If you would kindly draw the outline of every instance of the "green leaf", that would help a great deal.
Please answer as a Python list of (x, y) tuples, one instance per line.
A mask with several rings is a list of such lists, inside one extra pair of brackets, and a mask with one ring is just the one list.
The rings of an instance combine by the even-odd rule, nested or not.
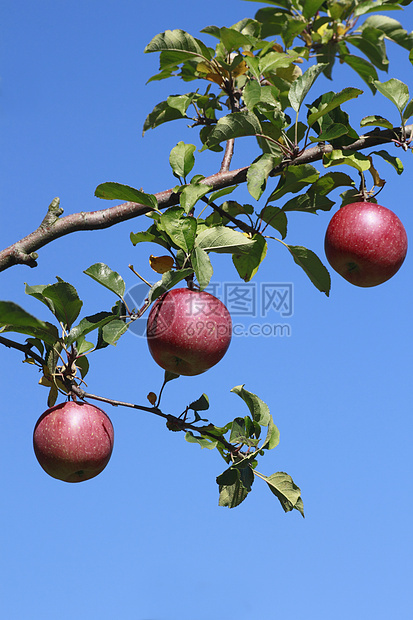
[(370, 61), (379, 69), (387, 72), (389, 63), (386, 53), (386, 48), (384, 40), (384, 35), (382, 31), (371, 27), (369, 28), (364, 28), (361, 35), (354, 34), (346, 37), (346, 41), (358, 48), (361, 52), (365, 54)]
[(82, 337), (78, 340), (77, 345), (77, 349), (78, 355), (82, 355), (82, 356), (94, 349), (94, 344), (85, 340), (86, 339)]
[(256, 273), (261, 263), (265, 258), (267, 251), (267, 243), (265, 238), (259, 233), (255, 233), (252, 238), (255, 243), (251, 249), (246, 253), (238, 254), (233, 254), (233, 262), (241, 279), (248, 283)]
[(193, 402), (189, 405), (189, 409), (191, 409), (195, 411), (204, 411), (208, 409), (209, 407), (209, 401), (208, 396), (204, 393), (203, 393), (200, 398)]
[(204, 290), (208, 285), (212, 277), (213, 273), (213, 268), (211, 262), (207, 253), (203, 249), (199, 247), (195, 247), (191, 255), (191, 262), (193, 266), (195, 273), (196, 278), (200, 287), (200, 290)]
[(376, 91), (375, 86), (373, 82), (378, 79), (378, 75), (376, 70), (373, 64), (363, 58), (350, 54), (344, 52), (340, 54), (340, 60), (344, 62), (354, 70), (360, 77), (369, 87), (374, 95)]
[[(409, 51), (413, 48), (413, 33), (408, 33), (397, 20), (383, 15), (374, 15), (367, 18), (361, 28), (376, 28), (382, 31), (386, 37)], [(387, 9), (390, 7), (387, 4)]]
[[(253, 438), (254, 432), (254, 428), (251, 419), (247, 415), (244, 419), (239, 417), (234, 419), (231, 426), (231, 432), (229, 440), (233, 444), (241, 444), (246, 445), (250, 447), (254, 447), (258, 445), (259, 439), (257, 438)], [(242, 465), (237, 468), (243, 468), (245, 465), (242, 461)], [(251, 456), (254, 460), (255, 454)]]
[(261, 400), (258, 396), (247, 390), (245, 390), (243, 385), (233, 387), (230, 391), (236, 394), (242, 398), (247, 405), (250, 412), (254, 421), (258, 422), (262, 426), (268, 426), (270, 423), (271, 417), (268, 406), (265, 402)]
[(345, 186), (354, 186), (354, 182), (352, 178), (348, 175), (342, 172), (336, 171), (330, 171), (325, 174), (318, 179), (313, 185), (309, 191), (311, 193), (323, 195), (323, 196), (340, 187)]
[(180, 205), (188, 214), (200, 198), (204, 197), (207, 193), (211, 191), (212, 187), (204, 184), (196, 183), (190, 183), (184, 187), (181, 191), (180, 196)]
[(306, 19), (310, 19), (315, 16), (317, 12), (324, 3), (324, 0), (306, 0), (306, 1), (302, 3), (302, 11), (303, 15)]
[(43, 296), (50, 300), (53, 307), (53, 312), (59, 322), (63, 325), (66, 330), (71, 328), (72, 325), (78, 316), (82, 307), (83, 303), (80, 299), (76, 290), (72, 285), (66, 282), (58, 282), (56, 283), (45, 287), (42, 292)]
[(157, 244), (165, 248), (169, 248), (169, 244), (161, 237), (155, 234), (148, 231), (143, 231), (136, 233), (130, 233), (130, 238), (133, 245), (137, 245), (138, 243), (145, 242), (152, 242)]
[(279, 444), (280, 434), (278, 429), (273, 420), (272, 416), (270, 414), (270, 422), (269, 420), (267, 435), (261, 447), (261, 450), (265, 449), (270, 450), (274, 448)]
[(406, 122), (412, 115), (413, 117), (413, 99), (411, 99), (404, 111), (402, 117), (403, 121)]
[(84, 273), (117, 295), (122, 299), (125, 293), (126, 286), (124, 280), (117, 272), (112, 270), (106, 264), (99, 262), (101, 263), (96, 263), (88, 268)]
[(196, 97), (196, 93), (187, 93), (189, 94), (173, 96), (173, 94), (167, 98), (167, 103), (169, 107), (178, 110), (184, 118), (186, 116), (186, 112), (188, 108)]
[(331, 279), (328, 271), (315, 253), (302, 246), (296, 246), (286, 245), (294, 259), (294, 260), (305, 272), (317, 289), (329, 296), (329, 293), (331, 285)]
[(294, 52), (286, 53), (271, 51), (260, 58), (259, 63), (259, 69), (260, 73), (264, 75), (270, 73), (276, 72), (277, 69), (288, 68), (301, 54)]
[(155, 36), (145, 48), (144, 53), (167, 51), (186, 52), (188, 57), (193, 56), (203, 58), (207, 60), (211, 59), (211, 53), (210, 51), (201, 40), (195, 38), (183, 30), (179, 29), (174, 30), (168, 30)]
[(377, 90), (393, 103), (401, 114), (408, 103), (409, 99), (409, 90), (406, 84), (399, 80), (395, 78), (391, 78), (386, 82), (382, 83), (377, 80), (374, 81), (374, 85), (376, 86)]
[(287, 217), (284, 211), (278, 207), (268, 205), (260, 212), (260, 217), (264, 222), (272, 227), (280, 233), (283, 239), (286, 237), (287, 231)]
[(1, 332), (13, 332), (25, 334), (41, 340), (52, 347), (59, 339), (57, 327), (47, 322), (44, 322), (29, 314), (22, 308), (13, 302), (5, 301), (0, 301), (0, 324)]
[(233, 138), (249, 136), (253, 136), (261, 133), (261, 126), (256, 115), (247, 110), (230, 114), (220, 118), (217, 124), (208, 135), (206, 146), (210, 148), (222, 142)]
[(31, 296), (45, 304), (53, 314), (54, 312), (53, 302), (48, 298), (43, 295), (43, 290), (49, 285), (35, 285), (31, 286), (25, 283), (25, 293)]
[(243, 97), (246, 107), (252, 112), (255, 106), (260, 102), (261, 98), (261, 92), (262, 88), (259, 83), (255, 80), (250, 80), (246, 85), (243, 92)]
[(402, 161), (398, 158), (391, 155), (386, 151), (382, 150), (378, 151), (373, 151), (370, 155), (374, 154), (379, 156), (391, 165), (393, 166), (393, 167), (396, 171), (398, 175), (402, 174), (404, 167)]
[[(349, 144), (358, 138), (359, 134), (350, 126), (348, 114), (339, 107), (334, 105), (340, 101), (340, 93), (335, 93), (330, 91), (317, 98), (313, 103), (309, 105), (309, 115), (323, 113), (318, 119), (314, 121), (312, 126), (316, 133), (325, 135), (328, 131), (333, 130), (338, 125), (344, 126), (348, 132), (340, 138), (331, 139), (334, 147), (337, 148)], [(327, 109), (333, 100), (333, 105), (327, 113)]]
[(89, 333), (97, 329), (99, 329), (114, 319), (113, 313), (109, 312), (101, 312), (88, 316), (82, 319), (79, 324), (73, 327), (65, 340), (66, 347), (68, 347), (77, 341), (81, 341)]
[(205, 437), (199, 436), (194, 435), (192, 431), (188, 431), (185, 435), (185, 440), (190, 443), (195, 443), (199, 444), (203, 448), (210, 449), (214, 449), (217, 445), (218, 441), (216, 440), (209, 439)]
[(99, 185), (95, 191), (95, 196), (99, 198), (110, 200), (122, 200), (141, 204), (157, 211), (158, 205), (155, 195), (147, 194), (143, 192), (122, 184), (112, 182), (108, 182)]
[[(89, 370), (89, 363), (88, 359), (85, 355), (81, 355), (83, 356), (76, 358), (75, 365), (79, 368), (82, 379), (86, 376)], [(88, 343), (90, 346), (89, 351), (91, 347), (92, 349), (94, 344)]]
[(348, 128), (341, 124), (335, 124), (331, 126), (326, 130), (322, 132), (315, 138), (311, 136), (309, 138), (311, 142), (332, 142), (338, 138), (347, 134), (348, 132)]
[(281, 175), (277, 187), (267, 200), (270, 202), (278, 200), (288, 192), (296, 193), (302, 190), (307, 185), (313, 184), (319, 178), (319, 173), (316, 168), (309, 164), (301, 164), (299, 165), (291, 166), (284, 171)]
[(282, 212), (298, 211), (316, 214), (317, 210), (329, 211), (334, 204), (334, 202), (322, 194), (315, 193), (312, 186), (307, 193), (297, 196), (287, 201), (282, 208)]
[(179, 207), (171, 207), (164, 212), (160, 219), (160, 226), (168, 235), (176, 246), (188, 253), (192, 251), (194, 245), (197, 226), (197, 221), (194, 217), (185, 215), (183, 210)]
[(153, 129), (166, 122), (167, 122), (184, 118), (188, 118), (186, 114), (182, 113), (180, 109), (173, 107), (169, 105), (168, 101), (162, 101), (155, 106), (151, 113), (147, 117), (144, 123), (143, 128), (142, 134), (143, 136), (148, 129)]
[(232, 28), (222, 27), (224, 28), (220, 28), (220, 38), (227, 52), (229, 53), (240, 48), (247, 47), (254, 43), (254, 39), (239, 32)]
[(292, 83), (288, 97), (292, 108), (298, 113), (305, 98), (318, 76), (319, 76), (327, 65), (321, 63), (316, 65), (311, 66), (303, 75), (299, 77)]
[(181, 281), (191, 275), (195, 271), (191, 268), (187, 268), (176, 271), (168, 271), (162, 275), (162, 279), (155, 283), (151, 288), (148, 293), (148, 302), (151, 303), (153, 302), (161, 295), (172, 288)]
[(206, 229), (200, 232), (196, 239), (196, 246), (201, 248), (207, 252), (211, 251), (221, 253), (238, 253), (247, 252), (251, 250), (255, 242), (241, 233), (225, 226), (214, 226), (214, 227)]
[(284, 511), (288, 512), (296, 508), (302, 515), (304, 518), (304, 513), (300, 488), (295, 484), (290, 476), (284, 472), (278, 472), (268, 477), (264, 477), (271, 491), (279, 500)]
[(169, 162), (175, 176), (185, 178), (191, 171), (195, 163), (194, 152), (196, 150), (196, 146), (191, 144), (186, 144), (181, 140), (172, 150), (169, 158)]
[(391, 122), (384, 118), (380, 116), (376, 115), (371, 115), (366, 117), (365, 117), (360, 121), (360, 125), (361, 127), (370, 126), (377, 126), (386, 128), (391, 129), (393, 128), (393, 124)]
[(28, 338), (27, 337), (26, 342), (31, 345), (32, 348), (35, 347), (37, 348), (41, 356), (43, 356), (44, 352), (44, 346), (41, 340), (37, 338)]
[(362, 90), (355, 88), (351, 88), (349, 87), (344, 89), (338, 93), (334, 94), (328, 103), (322, 103), (318, 110), (309, 114), (307, 120), (309, 126), (312, 126), (317, 120), (342, 104), (363, 94)]
[(209, 196), (208, 201), (209, 204), (216, 201), (217, 199), (223, 197), (221, 196), (227, 195), (231, 193), (235, 190), (237, 189), (238, 185), (234, 186), (230, 187), (224, 188), (213, 193)]
[(119, 319), (115, 319), (103, 326), (101, 332), (103, 340), (107, 343), (115, 346), (119, 338), (126, 332), (128, 327), (125, 322)]
[(326, 153), (323, 157), (323, 165), (327, 167), (346, 164), (354, 168), (360, 172), (366, 172), (370, 167), (371, 163), (368, 157), (359, 152), (351, 153), (347, 152), (345, 153), (339, 149), (335, 149), (329, 153)]
[(243, 502), (247, 497), (249, 490), (244, 485), (242, 480), (240, 471), (236, 468), (229, 468), (219, 476), (218, 476), (216, 480), (219, 487), (219, 506), (234, 508)]
[(262, 73), (260, 69), (260, 59), (254, 56), (254, 57), (245, 56), (245, 61), (248, 67), (250, 72), (254, 77), (256, 80), (260, 81)]
[(275, 165), (281, 161), (281, 155), (278, 159), (269, 153), (264, 153), (253, 162), (249, 167), (247, 174), (247, 187), (250, 194), (255, 200), (259, 200), (265, 190), (268, 177)]

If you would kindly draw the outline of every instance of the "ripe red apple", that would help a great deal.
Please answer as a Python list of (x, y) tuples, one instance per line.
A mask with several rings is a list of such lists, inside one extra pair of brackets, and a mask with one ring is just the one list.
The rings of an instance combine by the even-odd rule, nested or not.
[(190, 376), (200, 374), (204, 372), (219, 362), (226, 352), (230, 343), (232, 332), (232, 323), (230, 314), (224, 304), (214, 296), (206, 292), (194, 291), (187, 288), (171, 289), (159, 297), (155, 302), (150, 312), (147, 323), (147, 339), (150, 353), (156, 362), (164, 369), (177, 374)]
[(407, 235), (403, 225), (398, 217), (388, 208), (370, 202), (358, 202), (345, 205), (333, 216), (326, 231), (325, 242), (325, 254), (332, 268), (352, 284), (362, 287), (369, 287), (378, 285), (390, 279), (400, 268), (405, 258), (407, 251)]
[(86, 403), (69, 401), (55, 406), (45, 411), (36, 423), (33, 436), (33, 444), (36, 457), (43, 469), (51, 476), (66, 482), (80, 482), (94, 477), (101, 473), (108, 463), (112, 452), (114, 440), (114, 431), (111, 421), (104, 411), (90, 404)]

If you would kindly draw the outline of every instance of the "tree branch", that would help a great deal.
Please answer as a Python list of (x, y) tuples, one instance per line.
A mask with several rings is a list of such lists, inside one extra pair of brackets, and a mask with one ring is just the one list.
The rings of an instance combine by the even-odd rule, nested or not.
[[(82, 212), (60, 217), (62, 211), (59, 206), (58, 198), (53, 200), (44, 219), (37, 229), (19, 241), (0, 252), (0, 272), (16, 264), (25, 264), (31, 267), (37, 266), (37, 250), (59, 238), (77, 231), (103, 229), (139, 216), (148, 213), (151, 209), (143, 205), (132, 202), (128, 202), (101, 210), (88, 212)], [(356, 151), (387, 143), (396, 140), (403, 141), (412, 137), (413, 133), (413, 124), (405, 127), (405, 136), (401, 128), (380, 130), (376, 129), (361, 137), (350, 145), (342, 147), (342, 151)], [(223, 170), (209, 177), (204, 178), (200, 183), (210, 185), (213, 192), (233, 185), (246, 182), (249, 165), (233, 171)], [(289, 165), (295, 165), (315, 162), (321, 160), (323, 155), (332, 151), (332, 146), (319, 144), (306, 150)], [(180, 203), (179, 196), (170, 189), (156, 194), (160, 210)], [(282, 163), (273, 169), (270, 176), (274, 176), (280, 173), (285, 165)]]
[(11, 340), (0, 335), (0, 344), (6, 346), (7, 348), (11, 348), (15, 349), (24, 353), (26, 357), (30, 357), (37, 361), (41, 366), (46, 365), (46, 361), (38, 354), (32, 350), (32, 345), (28, 343), (22, 344)]

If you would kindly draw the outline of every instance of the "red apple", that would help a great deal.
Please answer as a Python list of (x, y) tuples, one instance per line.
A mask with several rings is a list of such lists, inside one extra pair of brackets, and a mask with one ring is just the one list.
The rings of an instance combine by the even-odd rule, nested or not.
[(43, 469), (51, 476), (66, 482), (80, 482), (94, 477), (101, 473), (108, 463), (112, 452), (114, 440), (114, 432), (112, 424), (105, 412), (90, 404), (70, 401), (55, 406), (45, 411), (36, 423), (33, 436), (33, 444), (36, 457)]
[(187, 288), (172, 289), (160, 296), (155, 302), (150, 312), (147, 323), (147, 339), (150, 353), (158, 365), (166, 370), (177, 374), (190, 376), (201, 374), (219, 362), (226, 352), (230, 343), (232, 332), (232, 323), (230, 314), (224, 304), (214, 296), (206, 292), (194, 291)]
[(390, 279), (400, 268), (405, 258), (407, 251), (407, 235), (403, 225), (395, 213), (383, 206), (367, 202), (358, 202), (345, 205), (333, 216), (326, 231), (325, 242), (325, 254), (332, 268), (352, 284), (362, 287), (369, 287), (378, 285)]

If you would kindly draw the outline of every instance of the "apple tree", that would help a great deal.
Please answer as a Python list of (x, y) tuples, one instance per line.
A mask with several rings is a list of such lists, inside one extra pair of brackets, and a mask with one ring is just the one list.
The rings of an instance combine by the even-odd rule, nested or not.
[[(64, 215), (58, 198), (53, 199), (38, 228), (0, 253), (0, 271), (19, 264), (36, 267), (41, 247), (75, 231), (104, 229), (133, 218), (132, 245), (147, 244), (150, 265), (158, 276), (154, 286), (141, 277), (139, 267), (129, 266), (137, 278), (148, 285), (146, 298), (140, 308), (128, 305), (124, 277), (100, 261), (85, 267), (84, 274), (113, 293), (113, 306), (88, 316), (81, 316), (82, 302), (73, 284), (58, 278), (56, 283), (26, 286), (26, 292), (51, 310), (51, 322), (40, 320), (12, 301), (0, 301), (0, 345), (21, 351), (24, 361), (41, 369), (41, 385), (48, 388), (47, 408), (36, 426), (35, 449), (42, 466), (55, 458), (52, 475), (68, 481), (79, 481), (91, 476), (71, 474), (66, 447), (80, 441), (67, 419), (53, 425), (50, 416), (63, 408), (57, 398), (79, 405), (68, 409), (102, 412), (89, 401), (133, 408), (163, 418), (169, 431), (183, 432), (186, 440), (203, 448), (217, 449), (227, 465), (217, 479), (220, 506), (236, 507), (248, 496), (256, 477), (265, 481), (286, 512), (295, 509), (305, 516), (300, 489), (287, 473), (262, 474), (261, 459), (279, 443), (279, 433), (265, 401), (242, 385), (231, 388), (239, 398), (238, 416), (219, 427), (206, 417), (210, 399), (204, 393), (195, 402), (183, 403), (183, 412), (167, 413), (163, 404), (164, 390), (182, 374), (200, 374), (221, 360), (230, 342), (231, 319), (224, 305), (205, 291), (212, 279), (215, 253), (226, 254), (244, 283), (257, 277), (269, 243), (280, 243), (320, 293), (329, 296), (331, 280), (325, 261), (308, 248), (287, 242), (287, 226), (290, 213), (296, 211), (311, 215), (340, 206), (326, 238), (326, 254), (331, 266), (354, 285), (373, 287), (395, 275), (407, 253), (407, 235), (398, 217), (376, 201), (389, 165), (402, 175), (404, 165), (399, 157), (411, 150), (413, 105), (408, 86), (397, 78), (382, 79), (389, 70), (388, 44), (401, 46), (413, 64), (413, 37), (393, 15), (412, 0), (270, 0), (254, 14), (229, 27), (209, 25), (197, 37), (180, 29), (163, 31), (148, 42), (144, 53), (159, 55), (159, 72), (148, 81), (181, 80), (181, 94), (168, 94), (166, 81), (165, 98), (149, 112), (143, 124), (143, 133), (173, 122), (178, 130), (180, 121), (193, 127), (193, 145), (180, 140), (168, 155), (175, 186), (154, 194), (115, 182), (104, 182), (95, 189), (96, 198), (117, 203), (100, 210)], [(158, 393), (149, 392), (145, 405), (116, 400), (108, 385), (108, 394), (97, 395), (83, 389), (93, 352), (106, 349), (105, 355), (117, 355), (111, 347), (148, 311), (149, 317), (147, 334), (150, 353), (165, 372)], [(376, 95), (376, 111), (354, 126), (345, 104), (367, 92)], [(230, 164), (239, 138), (249, 139), (259, 146), (259, 156), (236, 170)], [(334, 83), (341, 64), (354, 72), (356, 86), (320, 91), (320, 75)], [(208, 150), (216, 156), (216, 172), (206, 177), (202, 173), (202, 153)], [(254, 205), (237, 201), (237, 188), (245, 183)], [(100, 472), (110, 457), (114, 437), (107, 448), (93, 475)], [(394, 107), (388, 119), (379, 112), (385, 97)], [(224, 308), (223, 314), (210, 309), (216, 301)], [(56, 457), (56, 430), (62, 450)], [(335, 190), (341, 191), (338, 203), (331, 198)], [(48, 440), (38, 429), (47, 427)], [(8, 332), (19, 335), (11, 340)], [(225, 335), (218, 344), (217, 334)]]

